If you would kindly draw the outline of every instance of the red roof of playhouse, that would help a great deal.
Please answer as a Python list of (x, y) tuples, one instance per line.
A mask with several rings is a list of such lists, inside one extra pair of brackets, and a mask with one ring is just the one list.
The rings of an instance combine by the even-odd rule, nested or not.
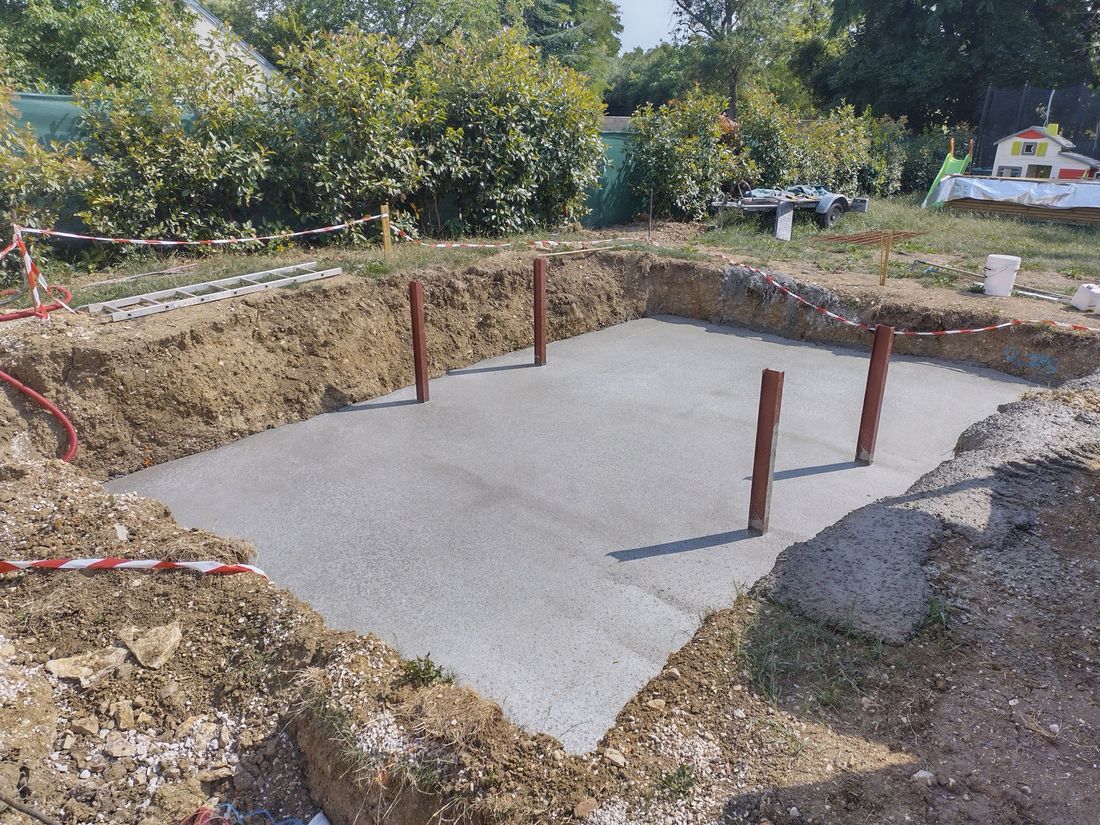
[(1075, 148), (1075, 144), (1062, 136), (1057, 134), (1053, 134), (1047, 131), (1043, 127), (1037, 126), (1031, 126), (1024, 130), (1011, 134), (1000, 139), (995, 142), (997, 144), (1013, 139), (1035, 140), (1048, 139), (1052, 140), (1065, 149), (1071, 149)]

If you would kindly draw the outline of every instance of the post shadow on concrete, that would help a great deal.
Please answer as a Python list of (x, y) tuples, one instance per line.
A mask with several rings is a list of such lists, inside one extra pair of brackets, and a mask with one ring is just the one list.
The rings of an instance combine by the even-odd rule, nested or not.
[(753, 533), (746, 528), (737, 530), (658, 544), (611, 552), (606, 555), (621, 562), (630, 561), (726, 545), (754, 537)]
[(505, 371), (510, 370), (534, 368), (537, 365), (529, 363), (522, 363), (520, 364), (508, 364), (484, 367), (462, 368), (448, 371), (446, 375), (457, 376)]
[[(775, 472), (773, 476), (774, 480), (792, 479), (859, 468), (866, 466), (854, 461), (846, 461), (785, 470)], [(745, 476), (743, 480), (751, 480), (751, 475)]]
[(404, 399), (376, 402), (369, 402), (342, 407), (332, 411), (338, 413), (354, 413), (378, 409), (393, 408), (414, 405), (419, 402), (414, 398), (409, 399)]

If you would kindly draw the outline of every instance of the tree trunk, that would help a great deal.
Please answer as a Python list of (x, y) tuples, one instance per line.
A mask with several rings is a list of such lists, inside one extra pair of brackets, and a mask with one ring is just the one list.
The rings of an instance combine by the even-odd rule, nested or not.
[(737, 121), (738, 115), (738, 93), (739, 89), (740, 73), (737, 67), (731, 68), (728, 80), (728, 86), (729, 104), (727, 110), (727, 115), (732, 121)]

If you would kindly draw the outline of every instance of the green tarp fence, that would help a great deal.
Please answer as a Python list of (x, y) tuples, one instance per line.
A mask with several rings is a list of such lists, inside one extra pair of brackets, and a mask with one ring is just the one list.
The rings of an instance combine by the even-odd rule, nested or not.
[[(609, 131), (601, 133), (605, 148), (605, 165), (601, 180), (587, 193), (586, 204), (590, 211), (581, 222), (592, 229), (630, 222), (644, 208), (644, 204), (631, 193), (626, 173), (626, 155), (630, 136), (628, 132)], [(13, 99), (17, 122), (29, 125), (44, 143), (81, 138), (81, 110), (71, 96), (19, 93)]]
[(77, 106), (72, 97), (59, 95), (17, 93), (12, 102), (15, 109), (17, 122), (32, 127), (41, 142), (63, 141), (82, 137), (80, 131), (82, 110)]

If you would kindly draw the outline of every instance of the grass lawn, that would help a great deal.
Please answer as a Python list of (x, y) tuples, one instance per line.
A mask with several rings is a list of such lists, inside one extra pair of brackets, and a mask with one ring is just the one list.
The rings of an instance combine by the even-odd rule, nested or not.
[[(848, 214), (829, 231), (820, 230), (809, 215), (797, 215), (792, 242), (777, 241), (771, 234), (771, 218), (762, 219), (738, 217), (701, 238), (701, 243), (733, 250), (752, 264), (779, 265), (786, 261), (814, 259), (825, 269), (873, 272), (877, 269), (878, 247), (832, 246), (819, 241), (824, 234), (850, 234), (868, 230), (883, 229), (924, 232), (928, 234), (895, 244), (895, 249), (913, 256), (937, 256), (937, 262), (974, 272), (980, 271), (988, 254), (1007, 254), (1022, 257), (1022, 271), (1061, 276), (1066, 283), (1057, 291), (1074, 292), (1079, 281), (1100, 279), (1100, 228), (1026, 222), (1011, 218), (957, 213), (946, 210), (921, 210), (918, 198), (873, 199), (866, 214)], [(911, 258), (892, 261), (890, 277), (914, 276), (909, 270)]]

